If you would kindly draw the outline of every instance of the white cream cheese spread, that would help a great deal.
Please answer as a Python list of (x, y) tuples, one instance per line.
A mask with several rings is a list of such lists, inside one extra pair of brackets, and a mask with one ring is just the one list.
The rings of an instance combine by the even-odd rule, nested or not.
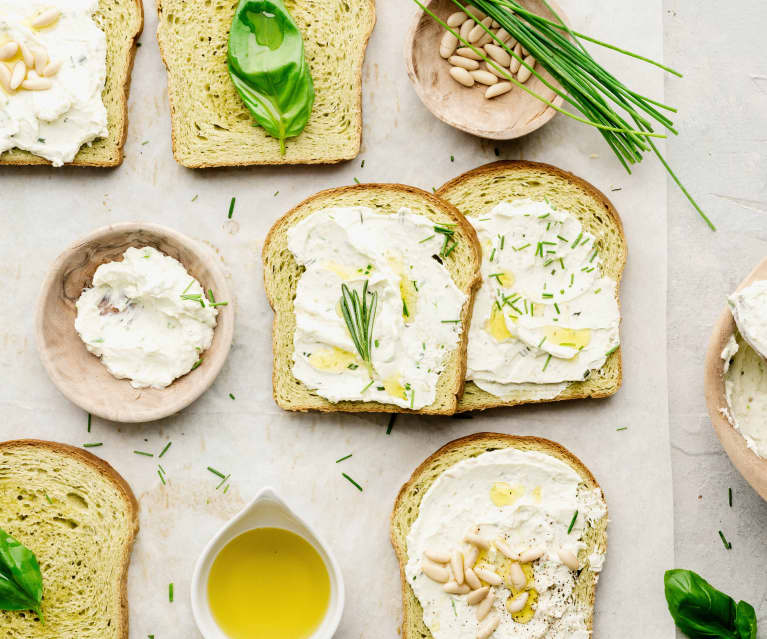
[(571, 382), (585, 380), (592, 371), (603, 366), (608, 355), (618, 348), (620, 317), (614, 280), (602, 274), (600, 255), (593, 236), (584, 230), (576, 217), (543, 201), (517, 200), (512, 203), (502, 202), (486, 214), (468, 218), (477, 231), (482, 247), (482, 285), (476, 297), (469, 337), (467, 379), (495, 396), (512, 397), (522, 391), (539, 399), (550, 399), (559, 395)]
[(721, 355), (724, 362), (724, 374), (727, 409), (723, 411), (728, 419), (744, 438), (749, 448), (760, 457), (767, 458), (767, 363), (745, 340), (741, 334), (737, 333), (731, 337)]
[[(576, 472), (564, 462), (544, 453), (507, 448), (484, 453), (457, 463), (441, 474), (424, 495), (417, 518), (408, 533), (406, 577), (422, 607), (424, 621), (436, 639), (462, 639), (478, 636), (483, 623), (496, 624), (495, 639), (587, 639), (590, 635), (585, 622), (586, 608), (574, 599), (576, 570), (588, 566), (595, 572), (601, 571), (604, 555), (595, 548), (586, 556), (583, 537), (587, 526), (601, 520), (607, 513), (601, 492), (585, 486)], [(459, 548), (463, 557), (465, 594), (447, 592), (445, 588), (453, 589), (456, 569), (451, 560), (444, 567), (450, 574), (447, 586), (429, 577), (423, 569), (436, 566), (427, 557), (452, 556)], [(482, 620), (477, 620), (479, 606), (469, 597), (469, 566), (483, 587), (489, 586), (492, 604)], [(489, 548), (473, 546), (475, 538), (482, 539)], [(583, 566), (572, 565), (581, 552)]]
[(767, 280), (761, 280), (755, 282), (729, 297), (728, 302), (741, 336), (755, 351), (764, 357), (767, 353)]
[[(468, 298), (456, 285), (439, 256), (445, 244), (445, 229), (424, 216), (403, 208), (393, 215), (378, 213), (366, 207), (327, 208), (311, 214), (288, 231), (288, 247), (305, 271), (300, 276), (295, 297), (294, 376), (321, 396), (332, 402), (345, 400), (378, 402), (419, 409), (435, 402), (437, 382), (448, 357), (458, 346), (462, 330), (461, 315)], [(378, 296), (370, 341), (372, 377), (355, 344), (341, 308), (342, 285), (360, 297), (367, 281), (369, 301)]]
[(84, 290), (76, 304), (77, 313), (75, 328), (89, 351), (99, 357), (111, 374), (120, 379), (129, 379), (134, 388), (164, 388), (202, 363), (203, 353), (212, 343), (218, 310), (211, 302), (198, 281), (187, 272), (181, 263), (151, 247), (127, 249), (122, 260), (99, 265), (93, 277), (93, 287)]
[[(106, 75), (106, 36), (93, 19), (99, 0), (47, 0), (40, 2), (25, 0), (0, 0), (0, 53), (5, 52), (0, 62), (0, 153), (16, 147), (48, 159), (55, 166), (72, 161), (82, 145), (108, 135), (106, 110), (102, 98)], [(33, 25), (48, 11), (56, 18), (40, 28)], [(9, 86), (17, 72), (23, 72), (24, 81), (13, 90)]]

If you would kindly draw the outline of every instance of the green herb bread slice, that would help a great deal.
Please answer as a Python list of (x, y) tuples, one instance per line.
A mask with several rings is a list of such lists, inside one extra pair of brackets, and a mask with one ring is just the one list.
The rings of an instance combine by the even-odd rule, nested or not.
[[(402, 487), (396, 499), (391, 518), (390, 539), (399, 562), (403, 602), (402, 639), (458, 639), (464, 637), (591, 636), (596, 587), (607, 548), (607, 508), (601, 488), (585, 464), (559, 444), (545, 439), (493, 433), (479, 433), (449, 442), (425, 460)], [(456, 572), (462, 572), (462, 586), (457, 587)], [(479, 586), (490, 590), (485, 600)], [(455, 564), (457, 551), (463, 563)], [(485, 606), (482, 618), (477, 611)]]
[[(91, 145), (83, 145), (69, 166), (112, 167), (120, 165), (123, 160), (123, 148), (127, 136), (128, 118), (128, 99), (131, 76), (138, 40), (143, 28), (143, 0), (100, 0), (94, 20), (105, 33), (107, 42), (106, 77), (102, 98), (107, 114), (108, 137), (94, 139)], [(0, 155), (0, 165), (51, 165), (48, 160), (24, 150), (14, 148)]]
[(71, 638), (84, 639), (128, 639), (127, 572), (134, 540), (138, 530), (138, 504), (128, 484), (110, 465), (86, 451), (63, 444), (36, 440), (18, 440), (0, 443), (0, 528), (34, 552), (40, 565), (43, 580), (42, 623), (33, 613), (0, 611), (0, 623), (4, 637), (15, 639)]
[[(318, 193), (291, 210), (272, 227), (263, 246), (263, 262), (266, 293), (274, 312), (273, 333), (273, 393), (278, 406), (292, 411), (407, 412), (430, 414), (454, 414), (464, 384), (467, 337), (474, 291), (479, 279), (479, 248), (473, 228), (451, 204), (417, 188), (394, 184), (370, 184), (332, 189)], [(365, 358), (365, 338), (360, 352), (343, 310), (342, 296), (346, 295), (378, 305), (368, 338), (369, 358)]]
[[(537, 402), (606, 397), (616, 393), (622, 381), (621, 354), (619, 346), (619, 290), (627, 249), (619, 214), (605, 195), (582, 179), (550, 165), (523, 161), (491, 163), (464, 174), (443, 185), (436, 194), (453, 204), (474, 224), (483, 245), (483, 284), (476, 297), (468, 359), (468, 379), (458, 412)], [(506, 270), (496, 263), (522, 265)], [(494, 220), (506, 224), (493, 228)]]
[(356, 157), (360, 150), (362, 129), (362, 66), (369, 37), (375, 23), (375, 6), (373, 0), (296, 0), (286, 5), (303, 36), (306, 59), (310, 66), (315, 92), (315, 101), (308, 124), (299, 136), (287, 139), (286, 152), (282, 155), (279, 141), (257, 126), (230, 78), (227, 63), (228, 38), (238, 0), (158, 0), (158, 39), (168, 74), (168, 87), (172, 124), (173, 152), (179, 164), (191, 168), (285, 164), (320, 164), (335, 163)]

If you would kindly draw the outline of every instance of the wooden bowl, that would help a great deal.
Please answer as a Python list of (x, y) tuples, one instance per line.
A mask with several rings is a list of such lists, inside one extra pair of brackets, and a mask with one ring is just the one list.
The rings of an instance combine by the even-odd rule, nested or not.
[[(725, 451), (736, 468), (746, 480), (763, 499), (767, 500), (767, 460), (758, 456), (748, 447), (745, 439), (732, 425), (720, 409), (727, 408), (723, 370), (723, 361), (720, 355), (737, 328), (729, 308), (726, 308), (715, 327), (711, 336), (706, 356), (704, 388), (708, 410), (715, 430)], [(738, 287), (738, 292), (755, 281), (767, 279), (767, 259), (764, 259)]]
[[(445, 29), (426, 13), (421, 11), (414, 21), (406, 41), (406, 61), (408, 74), (421, 101), (438, 119), (458, 129), (483, 138), (501, 140), (518, 138), (534, 131), (552, 119), (556, 111), (530, 95), (516, 85), (504, 95), (489, 100), (484, 97), (484, 90), (476, 87), (468, 88), (458, 84), (449, 74), (450, 64), (439, 55), (440, 42)], [(558, 106), (564, 101), (533, 75), (524, 86)], [(449, 15), (460, 9), (450, 0), (429, 0), (425, 5), (444, 22)], [(542, 0), (526, 0), (522, 4), (534, 13), (554, 19)], [(554, 85), (553, 78), (537, 64), (534, 69)], [(550, 0), (550, 5), (567, 24), (567, 19), (554, 1)]]
[[(202, 244), (171, 229), (156, 225), (139, 223), (122, 223), (99, 229), (70, 246), (57, 258), (43, 284), (38, 304), (36, 324), (37, 346), (43, 365), (56, 386), (70, 401), (89, 413), (111, 421), (131, 423), (152, 421), (177, 413), (200, 397), (210, 386), (222, 368), (231, 346), (234, 323), (234, 313), (232, 292), (214, 254)], [(88, 351), (75, 330), (76, 302), (84, 288), (91, 286), (93, 276), (98, 266), (107, 262), (118, 261), (129, 247), (138, 247), (151, 246), (181, 262), (188, 272), (200, 282), (205, 290), (212, 289), (217, 299), (231, 302), (228, 306), (220, 307), (211, 347), (205, 352), (203, 364), (163, 389), (134, 389), (127, 380), (114, 378), (99, 359)]]

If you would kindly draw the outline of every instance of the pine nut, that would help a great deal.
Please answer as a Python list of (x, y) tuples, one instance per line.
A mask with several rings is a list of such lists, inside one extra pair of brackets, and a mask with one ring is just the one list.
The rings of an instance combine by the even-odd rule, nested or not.
[(45, 50), (38, 47), (30, 47), (30, 51), (31, 51), (34, 57), (35, 62), (34, 67), (38, 75), (43, 75), (45, 69), (48, 65), (49, 59), (47, 52)]
[(18, 43), (14, 41), (9, 41), (0, 47), (0, 60), (7, 60), (15, 56), (18, 51), (19, 47)]
[(456, 50), (458, 43), (458, 38), (452, 33), (450, 31), (446, 31), (442, 37), (440, 47), (440, 56), (445, 59), (449, 58)]
[(483, 35), (487, 35), (485, 29), (489, 26), (492, 21), (490, 18), (485, 18), (482, 22), (475, 25), (469, 34), (468, 41), (473, 44), (477, 42), (481, 39)]
[(492, 586), (496, 586), (501, 585), (503, 581), (499, 575), (493, 571), (489, 569), (485, 568), (474, 568), (475, 575), (487, 583)]
[(489, 616), (479, 628), (477, 634), (477, 639), (487, 639), (494, 633), (498, 626), (500, 622), (500, 617), (496, 614), (492, 614), (494, 615)]
[(466, 87), (470, 87), (474, 86), (475, 82), (473, 77), (468, 70), (461, 67), (451, 67), (450, 72), (451, 77), (457, 82), (461, 84)]
[(517, 562), (511, 564), (509, 576), (512, 585), (516, 590), (520, 590), (524, 588), (527, 584), (527, 578), (524, 572)]
[(15, 90), (21, 85), (24, 80), (26, 76), (27, 68), (23, 60), (19, 60), (15, 65), (12, 72), (11, 79), (9, 85), (11, 90)]
[(464, 551), (464, 563), (465, 569), (469, 569), (473, 568), (477, 560), (479, 554), (479, 550), (476, 546), (472, 545), (468, 545)]
[(571, 551), (561, 548), (558, 552), (559, 559), (561, 560), (563, 564), (567, 566), (570, 570), (574, 571), (578, 571), (578, 559)]
[(450, 562), (450, 554), (446, 552), (439, 551), (432, 549), (426, 549), (424, 552), (424, 556), (429, 560), (435, 563), (441, 564), (445, 564)]
[(484, 12), (473, 6), (469, 6), (465, 7), (466, 14), (467, 13), (478, 21), (484, 20), (488, 16)]
[(443, 566), (427, 561), (421, 561), (421, 568), (425, 575), (434, 581), (440, 583), (446, 583), (449, 579), (449, 571)]
[(503, 539), (498, 539), (494, 541), (494, 546), (505, 556), (510, 559), (515, 561), (518, 560), (518, 556), (511, 548)]
[(469, 59), (478, 61), (482, 59), (481, 55), (475, 53), (474, 49), (467, 47), (463, 47), (456, 50), (456, 55)]
[(490, 43), (494, 42), (492, 35), (489, 33), (485, 33), (475, 44), (476, 47), (481, 48)]
[(35, 74), (33, 77), (30, 72), (30, 77), (21, 83), (21, 88), (32, 91), (45, 90), (52, 88), (52, 83), (49, 79), (40, 77)]
[(5, 64), (0, 64), (0, 86), (9, 93), (11, 91), (10, 86), (11, 72)]
[(488, 594), (476, 608), (475, 613), (477, 621), (481, 622), (488, 614), (492, 608), (495, 598), (494, 592), (491, 590), (489, 590)]
[(535, 66), (536, 62), (532, 56), (528, 56), (523, 60), (526, 66), (522, 66), (519, 70), (517, 78), (519, 82), (524, 83), (530, 78), (532, 74), (532, 70)]
[(464, 595), (469, 593), (470, 589), (467, 585), (463, 584), (459, 584), (453, 581), (448, 581), (443, 587), (444, 591), (450, 594)]
[(497, 77), (502, 80), (507, 80), (510, 73), (508, 69), (498, 69), (499, 65), (496, 63), (489, 63), (485, 62), (485, 69)]
[(515, 613), (519, 612), (524, 608), (527, 603), (529, 596), (529, 592), (523, 592), (518, 595), (512, 599), (509, 599), (506, 604), (506, 607), (509, 613)]
[(453, 553), (450, 564), (454, 578), (456, 583), (460, 585), (464, 583), (464, 573), (463, 556), (462, 552), (458, 550)]
[(469, 34), (472, 30), (476, 24), (473, 20), (469, 19), (461, 25), (460, 34), (460, 39), (462, 43), (468, 41)]
[(59, 19), (61, 12), (55, 8), (50, 8), (39, 14), (30, 24), (35, 28), (40, 29), (49, 26)]
[(53, 61), (48, 64), (44, 70), (43, 76), (50, 77), (56, 75), (59, 71), (63, 63), (59, 60), (60, 61)]
[(482, 588), (481, 582), (474, 572), (472, 568), (468, 567), (465, 567), (464, 572), (464, 579), (466, 584), (473, 590), (477, 590)]
[(448, 26), (453, 27), (459, 27), (468, 19), (468, 15), (464, 11), (459, 11), (454, 13), (449, 16), (446, 22)]
[(471, 606), (477, 605), (483, 601), (490, 591), (489, 587), (486, 586), (475, 590), (468, 595), (466, 599), (467, 603)]
[(29, 48), (23, 44), (19, 44), (20, 48), (22, 57), (25, 64), (28, 68), (32, 68), (34, 65), (34, 57)]
[(518, 72), (521, 65), (521, 57), (522, 55), (521, 46), (518, 42), (513, 49), (515, 55), (511, 59), (510, 69), (512, 74), (516, 74)]
[(505, 67), (509, 67), (511, 62), (511, 57), (502, 47), (492, 44), (487, 44), (484, 48), (488, 55), (494, 60), (499, 63), (500, 66)]
[(471, 72), (476, 82), (484, 85), (489, 86), (496, 84), (499, 80), (497, 76), (487, 71), (483, 70), (475, 70)]
[(473, 71), (479, 69), (479, 63), (475, 60), (470, 59), (461, 57), (461, 56), (454, 55), (449, 57), (448, 61), (452, 66), (456, 67), (460, 67), (469, 71)]
[(470, 532), (464, 537), (464, 541), (482, 549), (490, 549), (490, 542), (485, 538), (475, 533)]
[(545, 551), (541, 546), (536, 548), (531, 548), (527, 550), (519, 555), (519, 561), (522, 563), (529, 563), (534, 561), (542, 557)]
[[(508, 42), (511, 38), (511, 36), (505, 29), (501, 28), (496, 32), (496, 38), (500, 41), (504, 43)], [(513, 49), (513, 44), (512, 47)]]

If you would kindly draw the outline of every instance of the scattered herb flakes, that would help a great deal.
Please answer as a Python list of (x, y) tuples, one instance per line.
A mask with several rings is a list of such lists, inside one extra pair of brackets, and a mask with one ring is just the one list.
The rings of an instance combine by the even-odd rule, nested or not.
[(361, 492), (363, 492), (363, 488), (353, 479), (348, 475), (346, 473), (342, 473), (342, 476), (346, 479)]
[(570, 534), (576, 522), (578, 515), (579, 510), (575, 510), (567, 531), (567, 534)]
[(169, 441), (162, 450), (158, 456), (160, 458), (164, 456), (164, 455), (172, 445), (172, 441)]
[(83, 447), (86, 448), (99, 447), (103, 445), (103, 443), (101, 442), (97, 442), (95, 443), (87, 443), (83, 444)]
[(349, 454), (339, 459), (334, 463), (339, 463), (348, 459), (352, 457), (353, 455), (354, 454)]
[(396, 413), (392, 413), (389, 417), (388, 422), (386, 433), (386, 435), (390, 435), (392, 431), (397, 415)]
[(231, 219), (233, 215), (234, 209), (235, 207), (236, 197), (232, 197), (230, 203), (228, 213), (228, 219)]

